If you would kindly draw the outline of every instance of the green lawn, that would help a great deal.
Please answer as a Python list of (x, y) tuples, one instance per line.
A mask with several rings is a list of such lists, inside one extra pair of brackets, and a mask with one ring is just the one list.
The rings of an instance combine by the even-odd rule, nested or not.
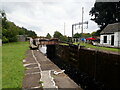
[[(84, 43), (80, 42), (82, 43), (76, 42), (78, 43), (72, 43), (75, 45), (81, 44), (80, 45), (85, 47), (83, 48), (90, 48), (100, 50), (109, 51), (116, 52), (120, 52), (120, 49), (114, 48), (102, 47), (95, 46), (87, 43)], [(59, 45), (62, 45), (69, 46), (69, 44), (63, 43), (59, 43)]]
[[(114, 48), (102, 47), (95, 46), (87, 43), (80, 43), (81, 46), (85, 46), (85, 48), (90, 48), (102, 50), (111, 51), (116, 52), (120, 51), (120, 49)], [(80, 42), (76, 43), (73, 44), (77, 45), (80, 44), (78, 43)]]
[(59, 45), (62, 45), (69, 46), (69, 44), (63, 43), (59, 43)]
[(2, 86), (2, 46), (0, 46), (0, 90), (1, 90)]
[(25, 58), (26, 52), (29, 48), (29, 43), (27, 42), (18, 42), (14, 43), (8, 43), (3, 45), (2, 48), (2, 88), (20, 88), (22, 87), (22, 83), (24, 74), (24, 70), (25, 68), (23, 67), (22, 60)]

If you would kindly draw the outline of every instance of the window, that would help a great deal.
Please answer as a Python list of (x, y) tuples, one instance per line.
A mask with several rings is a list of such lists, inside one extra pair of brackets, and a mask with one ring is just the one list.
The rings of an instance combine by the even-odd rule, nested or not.
[(104, 43), (107, 43), (107, 36), (104, 36)]

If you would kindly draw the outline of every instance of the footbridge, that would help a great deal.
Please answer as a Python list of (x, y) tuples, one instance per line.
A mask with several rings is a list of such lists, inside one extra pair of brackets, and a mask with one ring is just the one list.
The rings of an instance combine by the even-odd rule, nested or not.
[(40, 44), (40, 46), (45, 45), (55, 45), (59, 43), (57, 38), (48, 39), (46, 38), (33, 38), (35, 39), (31, 38), (30, 39), (30, 48), (35, 49), (37, 49), (39, 46)]

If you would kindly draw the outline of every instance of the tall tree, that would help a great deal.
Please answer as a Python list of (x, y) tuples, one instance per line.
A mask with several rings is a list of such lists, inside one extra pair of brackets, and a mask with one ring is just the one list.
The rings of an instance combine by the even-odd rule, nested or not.
[(76, 35), (75, 33), (73, 37), (78, 38), (86, 38), (91, 37), (91, 34), (90, 33), (86, 33), (80, 34), (82, 33), (76, 33)]
[(58, 39), (62, 36), (63, 36), (60, 32), (56, 31), (55, 31), (53, 36), (54, 38), (58, 38)]
[(49, 40), (51, 37), (51, 36), (48, 32), (46, 36)]
[(91, 35), (94, 36), (100, 36), (100, 34), (101, 30), (97, 30), (96, 32), (92, 32)]
[(0, 33), (0, 39), (2, 37), (2, 41), (3, 43), (12, 42), (16, 42), (17, 40), (17, 35), (27, 35), (31, 37), (36, 37), (37, 36), (35, 32), (31, 30), (26, 30), (28, 29), (22, 28), (20, 27), (15, 25), (14, 22), (11, 22), (7, 20), (5, 12), (6, 11), (0, 10), (0, 20), (2, 21), (2, 25), (0, 22), (0, 32), (2, 32), (2, 35)]
[(67, 41), (69, 39), (67, 37), (62, 35), (60, 32), (56, 31), (55, 30), (53, 37), (56, 38), (57, 38), (61, 41)]
[(119, 22), (120, 22), (120, 2), (95, 2), (94, 7), (90, 10), (90, 14), (93, 18), (90, 19), (94, 21), (99, 25), (99, 26), (102, 31), (108, 24)]
[(75, 33), (73, 37), (76, 38), (80, 38), (81, 36), (81, 34), (79, 33)]

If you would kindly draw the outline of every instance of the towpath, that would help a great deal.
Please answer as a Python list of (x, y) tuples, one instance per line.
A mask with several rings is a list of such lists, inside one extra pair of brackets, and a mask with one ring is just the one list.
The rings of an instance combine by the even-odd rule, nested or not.
[(25, 71), (25, 76), (23, 82), (23, 89), (27, 90), (32, 89), (43, 90), (41, 89), (51, 88), (56, 90), (61, 88), (66, 89), (73, 89), (82, 90), (77, 84), (64, 73), (64, 70), (62, 70), (59, 68), (52, 62), (41, 52), (38, 50), (28, 50), (27, 55), (27, 57), (24, 61), (23, 59), (23, 63), (24, 65), (26, 70)]

